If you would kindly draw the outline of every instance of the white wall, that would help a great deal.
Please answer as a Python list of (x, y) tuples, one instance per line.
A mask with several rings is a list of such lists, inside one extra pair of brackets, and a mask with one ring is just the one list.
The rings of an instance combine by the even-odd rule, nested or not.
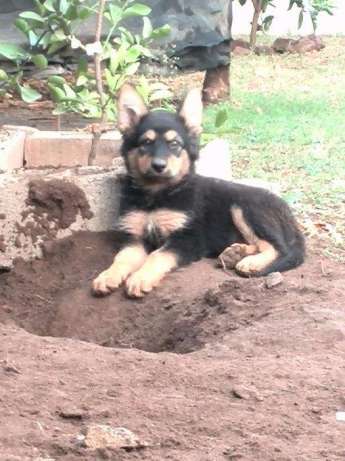
[[(312, 24), (309, 16), (305, 14), (302, 28), (298, 30), (298, 21), (299, 9), (294, 7), (291, 11), (286, 11), (290, 0), (279, 0), (275, 2), (278, 6), (268, 9), (266, 15), (273, 14), (274, 18), (272, 25), (268, 33), (272, 35), (277, 35), (281, 36), (290, 35), (306, 35), (313, 32)], [(326, 35), (345, 34), (345, 0), (333, 0), (336, 8), (332, 17), (326, 13), (321, 13), (319, 17), (317, 33)], [(249, 34), (251, 20), (253, 12), (252, 4), (249, 0), (245, 6), (240, 6), (237, 0), (233, 0), (233, 18), (232, 35)]]

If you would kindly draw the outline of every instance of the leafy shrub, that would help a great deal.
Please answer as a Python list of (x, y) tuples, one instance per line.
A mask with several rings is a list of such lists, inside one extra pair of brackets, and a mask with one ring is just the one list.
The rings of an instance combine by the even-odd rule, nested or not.
[[(149, 17), (151, 10), (147, 5), (130, 0), (112, 0), (105, 3), (104, 17), (108, 24), (109, 31), (106, 37), (98, 42), (83, 44), (77, 34), (77, 28), (82, 22), (98, 13), (100, 2), (91, 3), (84, 0), (47, 0), (43, 1), (34, 0), (35, 10), (22, 12), (15, 22), (16, 27), (26, 36), (28, 43), (27, 49), (8, 43), (0, 43), (0, 55), (12, 61), (18, 70), (14, 76), (10, 76), (4, 71), (0, 71), (0, 91), (5, 92), (11, 89), (16, 90), (25, 102), (33, 102), (41, 97), (38, 91), (22, 83), (23, 79), (23, 65), (31, 61), (39, 70), (47, 67), (49, 58), (66, 47), (82, 52), (72, 84), (60, 76), (53, 76), (48, 79), (48, 87), (56, 107), (54, 113), (59, 114), (69, 111), (77, 112), (86, 117), (99, 118), (102, 114), (109, 120), (113, 120), (115, 116), (114, 96), (121, 85), (130, 76), (135, 74), (143, 57), (151, 57), (150, 45), (155, 40), (167, 35), (171, 29), (167, 25), (153, 29)], [(104, 66), (104, 96), (98, 92), (95, 72), (90, 67), (90, 58), (97, 54)], [(141, 34), (133, 34), (123, 25), (123, 21), (130, 17), (142, 17), (143, 25)]]

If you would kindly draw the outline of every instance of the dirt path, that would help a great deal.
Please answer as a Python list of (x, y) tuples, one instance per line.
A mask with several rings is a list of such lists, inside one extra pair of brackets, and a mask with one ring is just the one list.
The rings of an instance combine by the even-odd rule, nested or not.
[[(336, 411), (345, 410), (344, 382), (345, 318), (345, 267), (311, 253), (304, 267), (286, 274), (281, 285), (267, 290), (263, 279), (243, 279), (214, 268), (211, 261), (203, 261), (171, 275), (161, 287), (142, 301), (127, 300), (121, 291), (107, 298), (93, 298), (89, 291), (90, 280), (111, 260), (114, 243), (110, 235), (84, 233), (56, 245), (47, 245), (47, 259), (26, 264), (19, 262), (14, 273), (0, 275), (0, 379), (0, 460), (87, 460), (223, 461), (232, 460), (255, 461), (332, 461), (345, 459), (344, 423), (336, 421)], [(148, 447), (131, 450), (101, 448), (94, 450), (82, 447), (80, 433), (92, 423), (126, 427), (148, 443)], [(65, 335), (72, 339), (57, 338)]]

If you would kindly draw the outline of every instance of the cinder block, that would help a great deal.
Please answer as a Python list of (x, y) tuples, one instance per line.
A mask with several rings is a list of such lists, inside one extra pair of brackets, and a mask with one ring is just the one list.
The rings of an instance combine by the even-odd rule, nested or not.
[(25, 132), (26, 135), (32, 134), (38, 131), (40, 131), (36, 128), (27, 126), (17, 125), (11, 125), (5, 124), (7, 125), (2, 125), (2, 129), (10, 131), (21, 131)]
[(114, 164), (114, 159), (120, 156), (120, 152), (122, 141), (122, 137), (120, 132), (114, 130), (102, 134), (99, 145), (97, 150), (94, 164), (97, 166), (110, 166)]
[[(0, 174), (0, 271), (11, 269), (13, 262), (16, 258), (31, 259), (42, 256), (42, 242), (66, 237), (79, 230), (96, 232), (114, 229), (118, 215), (119, 197), (119, 187), (117, 179), (117, 174), (122, 172), (122, 168), (81, 167), (59, 171), (55, 169), (21, 170), (14, 172), (8, 172)], [(62, 228), (53, 220), (49, 219), (49, 227), (45, 224), (41, 225), (39, 217), (35, 211), (35, 207), (27, 203), (31, 182), (39, 179), (46, 181), (54, 181), (56, 186), (56, 181), (62, 183), (67, 182), (72, 183), (84, 193), (93, 215), (92, 217), (84, 216), (79, 209), (68, 228)], [(61, 202), (62, 212), (64, 212), (65, 203)], [(59, 192), (55, 197), (59, 198)]]
[(0, 132), (0, 170), (5, 171), (11, 171), (15, 169), (22, 168), (24, 160), (24, 147), (25, 139), (26, 135), (24, 131), (16, 131), (4, 130)]
[(199, 159), (196, 163), (196, 172), (202, 176), (211, 177), (219, 179), (230, 180), (232, 179), (231, 156), (230, 146), (227, 140), (220, 139), (215, 139), (202, 148), (200, 151)]
[(27, 136), (25, 146), (25, 153), (24, 155), (27, 168), (37, 168), (86, 166), (88, 163), (88, 159), (92, 143), (92, 135), (88, 133), (67, 131), (39, 131)]

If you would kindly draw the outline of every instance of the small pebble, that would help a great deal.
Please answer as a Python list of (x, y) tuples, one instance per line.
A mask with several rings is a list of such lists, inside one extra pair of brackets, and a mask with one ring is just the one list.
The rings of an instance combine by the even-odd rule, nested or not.
[(283, 281), (283, 275), (279, 272), (274, 272), (270, 274), (265, 278), (265, 285), (267, 289), (270, 289), (281, 284)]

